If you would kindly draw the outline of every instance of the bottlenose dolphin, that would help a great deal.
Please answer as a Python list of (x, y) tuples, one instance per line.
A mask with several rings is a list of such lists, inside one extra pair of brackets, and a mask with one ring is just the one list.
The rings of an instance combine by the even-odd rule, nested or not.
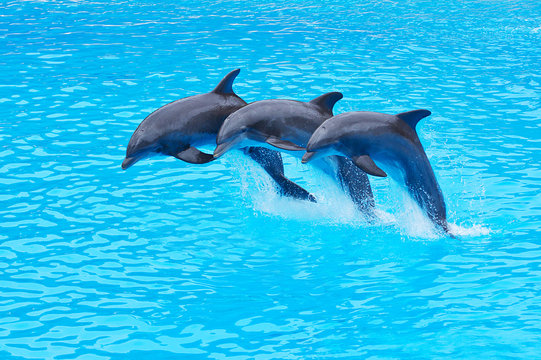
[(246, 102), (239, 97), (233, 92), (232, 85), (234, 80), (241, 70), (237, 69), (227, 74), (217, 86), (209, 93), (192, 96), (174, 101), (154, 111), (142, 121), (133, 134), (128, 144), (125, 158), (121, 168), (126, 169), (141, 159), (154, 154), (160, 154), (169, 155), (189, 163), (198, 164), (203, 164), (213, 160), (213, 156), (200, 151), (194, 146), (214, 143), (216, 135), (225, 118), (235, 111), (245, 106)]
[(443, 196), (431, 166), (416, 131), (416, 125), (421, 119), (431, 115), (430, 111), (421, 109), (393, 115), (371, 112), (354, 112), (344, 113), (333, 117), (324, 122), (312, 135), (307, 145), (307, 150), (302, 159), (303, 163), (320, 156), (339, 154), (346, 156), (353, 160), (354, 164), (367, 173), (375, 176), (386, 177), (387, 175), (375, 162), (389, 170), (392, 177), (398, 180), (403, 180), (409, 193), (426, 213), (430, 220), (445, 231), (449, 232), (446, 216), (446, 208)]
[[(277, 148), (283, 151), (288, 152), (297, 157), (301, 157), (311, 135), (325, 120), (333, 116), (333, 105), (344, 96), (338, 92), (331, 92), (316, 98), (309, 102), (279, 99), (258, 101), (250, 104), (230, 115), (224, 122), (216, 139), (217, 146), (214, 152), (214, 157), (219, 157), (231, 148), (247, 146), (256, 146), (272, 149)], [(374, 203), (372, 191), (366, 174), (355, 167), (349, 159), (337, 156), (334, 160), (335, 174), (342, 186), (350, 195), (358, 207), (367, 214), (373, 211)]]
[[(169, 155), (189, 163), (200, 164), (208, 163), (214, 159), (213, 155), (202, 152), (195, 147), (215, 144), (217, 134), (225, 118), (237, 110), (248, 104), (235, 94), (232, 88), (233, 82), (241, 69), (236, 69), (227, 74), (216, 87), (209, 93), (189, 97), (174, 101), (156, 110), (146, 117), (133, 134), (126, 149), (126, 156), (122, 164), (122, 169), (126, 169), (141, 159), (156, 154)], [(250, 148), (245, 150), (246, 154), (261, 165), (271, 176), (279, 186), (283, 195), (314, 201), (313, 197), (304, 189), (291, 181), (284, 176), (282, 159), (280, 153), (272, 150)]]

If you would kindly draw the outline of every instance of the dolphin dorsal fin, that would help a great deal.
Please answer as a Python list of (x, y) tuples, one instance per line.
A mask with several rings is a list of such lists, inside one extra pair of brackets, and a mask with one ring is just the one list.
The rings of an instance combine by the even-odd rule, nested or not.
[(240, 71), (240, 69), (235, 69), (226, 75), (216, 87), (212, 92), (220, 94), (230, 94), (234, 93), (232, 87), (233, 82)]
[(331, 92), (324, 94), (310, 101), (310, 103), (318, 106), (331, 113), (332, 115), (333, 107), (336, 102), (343, 98), (343, 94), (339, 92)]
[(403, 120), (404, 121), (414, 130), (416, 129), (416, 126), (419, 121), (424, 118), (432, 114), (429, 110), (421, 109), (417, 109), (419, 110), (415, 110), (398, 114), (396, 116)]

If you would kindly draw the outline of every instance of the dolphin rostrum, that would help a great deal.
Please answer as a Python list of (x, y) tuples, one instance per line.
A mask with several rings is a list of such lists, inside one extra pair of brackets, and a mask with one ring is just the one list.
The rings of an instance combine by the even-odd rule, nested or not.
[[(309, 102), (280, 99), (257, 101), (246, 106), (232, 114), (225, 120), (216, 139), (217, 146), (214, 152), (214, 157), (219, 157), (231, 148), (249, 146), (255, 146), (273, 149), (277, 148), (300, 158), (301, 157), (311, 135), (325, 120), (333, 116), (333, 105), (344, 96), (338, 92), (331, 92), (316, 98)], [(336, 173), (335, 173), (344, 189), (349, 192), (355, 203), (363, 212), (370, 213), (374, 206), (373, 194), (366, 174), (355, 167), (349, 159), (337, 156), (334, 160)]]
[(305, 163), (317, 157), (338, 154), (346, 156), (352, 160), (357, 167), (374, 176), (383, 177), (388, 175), (376, 163), (388, 170), (393, 178), (404, 181), (408, 192), (426, 213), (431, 221), (445, 231), (449, 232), (446, 216), (446, 208), (443, 196), (431, 166), (416, 131), (416, 125), (421, 119), (430, 115), (431, 111), (420, 109), (394, 115), (371, 112), (348, 112), (333, 117), (324, 122), (312, 135), (307, 145), (307, 151), (301, 160)]
[[(122, 169), (126, 169), (141, 159), (156, 154), (169, 155), (189, 163), (198, 164), (203, 164), (214, 160), (213, 155), (202, 152), (195, 147), (215, 144), (217, 134), (224, 120), (232, 113), (248, 104), (233, 92), (232, 86), (234, 80), (241, 70), (237, 69), (227, 74), (216, 87), (209, 93), (183, 98), (168, 104), (156, 110), (146, 117), (133, 134), (127, 147), (126, 156), (122, 164)], [(259, 148), (248, 148), (244, 152), (264, 168), (280, 187), (284, 195), (303, 199), (314, 200), (312, 195), (302, 188), (285, 177), (283, 171), (283, 165), (280, 153), (276, 151)]]

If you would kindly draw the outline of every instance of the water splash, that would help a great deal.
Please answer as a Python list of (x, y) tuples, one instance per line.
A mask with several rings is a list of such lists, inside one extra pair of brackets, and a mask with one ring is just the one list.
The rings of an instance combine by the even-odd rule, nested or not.
[[(371, 178), (376, 200), (376, 218), (369, 221), (360, 213), (353, 202), (332, 177), (315, 167), (303, 165), (295, 158), (283, 154), (286, 176), (312, 193), (317, 198), (317, 203), (293, 199), (280, 195), (274, 182), (266, 172), (256, 163), (237, 150), (230, 154), (228, 159), (232, 168), (237, 169), (237, 173), (241, 186), (241, 194), (245, 206), (252, 208), (255, 212), (290, 220), (315, 223), (322, 225), (344, 226), (358, 228), (392, 227), (397, 229), (400, 235), (410, 238), (429, 239), (438, 239), (448, 236), (443, 232), (436, 228), (418, 205), (401, 185), (389, 179), (377, 179)], [(458, 236), (480, 236), (489, 234), (491, 230), (478, 224), (470, 227), (450, 223), (451, 235)]]

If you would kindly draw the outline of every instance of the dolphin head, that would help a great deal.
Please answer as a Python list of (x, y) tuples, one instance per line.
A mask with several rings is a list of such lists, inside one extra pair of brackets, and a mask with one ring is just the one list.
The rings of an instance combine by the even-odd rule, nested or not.
[(134, 164), (138, 161), (149, 156), (154, 152), (157, 152), (156, 140), (152, 134), (143, 127), (139, 126), (133, 134), (128, 144), (126, 152), (126, 156), (122, 163), (122, 169), (125, 170)]
[(382, 126), (377, 124), (382, 120), (375, 118), (376, 125), (365, 120), (380, 116), (376, 113), (358, 112), (352, 113), (346, 113), (335, 116), (327, 120), (315, 130), (307, 144), (306, 151), (302, 159), (303, 164), (307, 162), (320, 157), (332, 155), (341, 155), (350, 158), (354, 163), (358, 167), (370, 175), (381, 177), (385, 177), (388, 175), (374, 163), (369, 154), (377, 135), (376, 135)]
[(241, 113), (243, 109), (242, 109), (232, 114), (225, 120), (218, 133), (216, 140), (217, 146), (214, 152), (214, 158), (217, 158), (221, 156), (230, 149), (240, 147), (239, 145), (249, 138), (256, 138), (257, 136), (249, 120), (244, 118), (244, 117)]
[(340, 136), (333, 132), (332, 126), (332, 123), (324, 122), (321, 126), (317, 128), (310, 138), (306, 147), (306, 152), (302, 158), (302, 163), (306, 163), (313, 160), (332, 155), (348, 155), (344, 153), (344, 149), (340, 140)]

